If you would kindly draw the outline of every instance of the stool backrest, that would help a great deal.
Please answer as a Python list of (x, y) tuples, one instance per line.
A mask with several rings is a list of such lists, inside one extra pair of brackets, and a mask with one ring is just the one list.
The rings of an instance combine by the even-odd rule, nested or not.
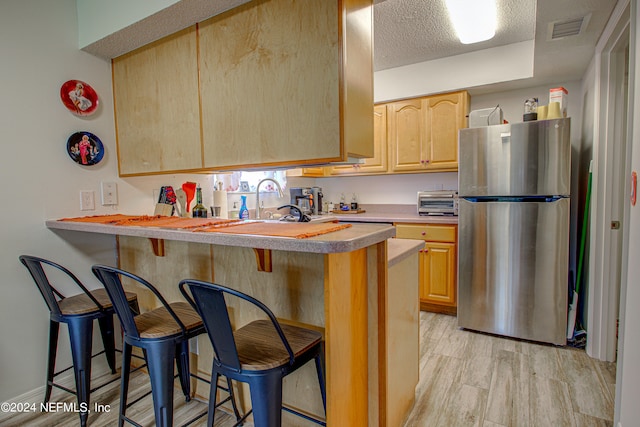
[(140, 334), (135, 322), (135, 315), (131, 309), (121, 282), (121, 276), (127, 277), (142, 285), (152, 291), (161, 303), (171, 315), (179, 326), (183, 334), (186, 334), (186, 328), (166, 301), (154, 286), (144, 279), (132, 273), (113, 267), (102, 265), (94, 265), (92, 268), (93, 273), (104, 286), (113, 304), (114, 309), (126, 334), (135, 338), (140, 338)]
[[(294, 354), (289, 343), (284, 334), (281, 327), (274, 314), (263, 303), (252, 297), (236, 290), (212, 283), (190, 279), (185, 279), (178, 284), (181, 292), (199, 314), (202, 319), (219, 362), (227, 368), (240, 372), (241, 366), (225, 299), (225, 294), (229, 294), (253, 304), (267, 314), (278, 334), (289, 356), (290, 365), (294, 363)], [(185, 286), (188, 286), (192, 296), (186, 291)]]
[(97, 309), (104, 310), (104, 308), (74, 274), (66, 268), (52, 261), (43, 258), (27, 255), (21, 255), (19, 258), (20, 262), (27, 268), (36, 284), (48, 307), (53, 317), (58, 317), (62, 316), (58, 301), (67, 297), (57, 290), (50, 282), (45, 271), (44, 265), (48, 265), (59, 270), (68, 276), (96, 305)]

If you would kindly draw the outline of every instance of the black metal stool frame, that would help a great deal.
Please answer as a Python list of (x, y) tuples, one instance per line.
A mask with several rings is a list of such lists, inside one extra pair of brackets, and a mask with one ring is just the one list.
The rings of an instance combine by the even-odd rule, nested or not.
[[(49, 343), (47, 373), (47, 381), (44, 399), (44, 403), (49, 402), (53, 386), (57, 388), (76, 395), (80, 409), (88, 408), (91, 393), (117, 380), (117, 377), (91, 389), (91, 359), (104, 353), (112, 374), (116, 374), (115, 355), (114, 326), (113, 317), (115, 312), (113, 308), (102, 306), (91, 293), (71, 271), (61, 265), (43, 258), (27, 255), (20, 255), (19, 260), (28, 270), (36, 284), (50, 311)], [(71, 315), (66, 315), (62, 313), (58, 303), (66, 297), (51, 284), (44, 269), (42, 264), (48, 265), (66, 274), (88, 297), (96, 306), (96, 310), (85, 314)], [(73, 365), (55, 373), (55, 368), (60, 322), (68, 325)], [(76, 391), (55, 383), (53, 378), (73, 368), (74, 372)], [(93, 320), (98, 320), (102, 338), (104, 350), (92, 355)], [(88, 417), (88, 411), (80, 410), (81, 426), (85, 427)], [(137, 302), (134, 308), (137, 309)]]
[[(272, 311), (260, 301), (242, 292), (216, 284), (187, 278), (179, 283), (179, 288), (186, 300), (191, 303), (201, 316), (213, 345), (215, 353), (212, 370), (211, 391), (210, 389), (208, 426), (213, 426), (214, 420), (217, 378), (221, 375), (241, 382), (250, 383), (252, 410), (243, 416), (243, 420), (253, 411), (255, 427), (264, 426), (275, 427), (281, 425), (281, 413), (282, 409), (321, 425), (327, 425), (324, 421), (314, 418), (282, 405), (282, 378), (314, 359), (324, 407), (326, 412), (326, 395), (322, 357), (323, 353), (322, 342), (320, 342), (296, 357), (280, 325)], [(224, 296), (225, 293), (249, 302), (261, 309), (268, 316), (289, 356), (289, 362), (282, 366), (264, 370), (242, 370)], [(191, 295), (185, 290), (185, 286), (189, 287)]]
[[(173, 379), (178, 376), (186, 401), (190, 401), (190, 377), (209, 382), (189, 372), (189, 340), (205, 332), (204, 325), (189, 330), (160, 293), (151, 283), (132, 273), (113, 267), (102, 265), (93, 265), (92, 271), (105, 287), (112, 301), (116, 312), (125, 331), (123, 347), (123, 361), (120, 400), (120, 409), (118, 425), (122, 427), (125, 421), (136, 426), (141, 426), (126, 416), (126, 409), (141, 399), (127, 404), (127, 399), (132, 351), (133, 346), (143, 349), (151, 382), (151, 393), (153, 397), (156, 426), (173, 426)], [(147, 288), (155, 295), (180, 328), (180, 333), (160, 338), (141, 338), (132, 313), (126, 307), (126, 300), (120, 277), (126, 277)], [(236, 407), (230, 380), (228, 378), (228, 387), (229, 397), (220, 404), (230, 399), (237, 419), (241, 419)], [(188, 425), (205, 415), (206, 412), (196, 416), (184, 425)], [(178, 374), (173, 376), (173, 364), (175, 359)]]

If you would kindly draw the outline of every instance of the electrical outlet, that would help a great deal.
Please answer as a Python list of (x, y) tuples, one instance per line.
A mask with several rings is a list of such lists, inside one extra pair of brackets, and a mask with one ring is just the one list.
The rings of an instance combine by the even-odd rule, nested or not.
[(115, 182), (101, 182), (101, 190), (102, 206), (114, 205), (118, 204), (117, 203), (117, 186)]
[(84, 211), (88, 211), (95, 210), (95, 201), (94, 192), (92, 191), (80, 191), (80, 210)]
[(198, 341), (198, 337), (194, 337), (190, 339), (189, 340), (190, 353), (197, 355), (199, 354)]

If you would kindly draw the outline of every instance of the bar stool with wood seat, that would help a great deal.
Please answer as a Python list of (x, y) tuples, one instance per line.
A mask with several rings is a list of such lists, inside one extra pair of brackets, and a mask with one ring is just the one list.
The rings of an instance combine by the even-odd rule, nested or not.
[[(187, 278), (179, 283), (180, 290), (185, 297), (196, 309), (202, 318), (215, 352), (213, 364), (209, 404), (208, 426), (213, 426), (214, 422), (217, 380), (220, 375), (249, 384), (252, 409), (255, 427), (280, 427), (283, 409), (322, 425), (327, 424), (323, 421), (282, 406), (282, 384), (283, 378), (314, 359), (324, 408), (326, 412), (326, 395), (322, 359), (322, 335), (317, 331), (286, 324), (280, 324), (269, 308), (255, 298), (241, 292), (215, 284)], [(234, 296), (254, 304), (267, 315), (268, 319), (255, 320), (233, 331), (225, 299), (225, 294)], [(186, 290), (184, 286), (188, 286), (191, 296)]]
[[(116, 373), (115, 358), (114, 325), (113, 320), (114, 310), (110, 299), (103, 288), (89, 291), (74, 274), (64, 267), (47, 259), (22, 254), (18, 259), (29, 271), (45, 301), (50, 311), (50, 324), (47, 378), (44, 400), (45, 404), (49, 401), (53, 386), (76, 395), (80, 412), (81, 425), (85, 427), (89, 412), (81, 410), (89, 407), (91, 392), (114, 381), (115, 379), (92, 389), (90, 388), (91, 378), (91, 358), (104, 353), (112, 373)], [(68, 325), (76, 388), (76, 392), (53, 382), (55, 377), (71, 368), (55, 372), (59, 326), (60, 322)], [(64, 281), (78, 286), (83, 292), (67, 297), (50, 283), (56, 270), (62, 272)], [(92, 356), (93, 320), (98, 320), (104, 346), (104, 350)], [(125, 298), (128, 307), (137, 309), (137, 296), (133, 293), (126, 293)]]
[[(196, 311), (186, 302), (178, 302), (168, 303), (154, 286), (142, 278), (124, 270), (102, 265), (93, 265), (92, 270), (105, 287), (124, 330), (123, 357), (120, 402), (119, 426), (123, 425), (124, 421), (137, 425), (134, 421), (126, 417), (127, 397), (132, 351), (132, 347), (140, 347), (144, 353), (151, 382), (151, 392), (153, 399), (156, 426), (173, 426), (173, 405), (174, 359), (176, 363), (182, 390), (187, 401), (190, 401), (190, 382), (189, 339), (205, 332), (202, 320)], [(158, 308), (135, 316), (127, 308), (125, 293), (121, 281), (121, 277), (130, 279), (150, 290), (157, 298), (162, 305)], [(227, 379), (229, 397), (224, 401), (231, 400), (237, 418), (239, 418), (231, 388), (230, 380)], [(205, 415), (195, 416), (193, 421)]]

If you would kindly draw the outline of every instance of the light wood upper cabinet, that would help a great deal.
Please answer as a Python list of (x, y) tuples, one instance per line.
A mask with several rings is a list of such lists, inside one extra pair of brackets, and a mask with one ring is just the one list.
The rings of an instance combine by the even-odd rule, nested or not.
[(319, 164), (373, 156), (373, 119), (372, 0), (329, 0), (306, 2), (291, 0), (254, 0), (192, 27), (113, 60), (113, 73), (119, 168), (122, 176), (168, 173), (183, 171), (215, 171)]
[(198, 90), (197, 50), (196, 31), (195, 26), (112, 60), (119, 172), (121, 176), (191, 170), (202, 168)]
[(387, 106), (384, 104), (374, 106), (373, 118), (374, 130), (373, 128), (374, 148), (374, 153), (373, 157), (364, 159), (364, 164), (334, 166), (330, 168), (330, 175), (356, 175), (377, 174), (387, 172)]
[(423, 170), (427, 152), (426, 112), (427, 104), (425, 100), (419, 98), (388, 103), (388, 141), (390, 157), (389, 172), (414, 171)]
[(261, 165), (268, 166), (347, 160), (347, 156), (371, 156), (373, 151), (373, 127), (371, 113), (373, 101), (371, 34), (372, 0), (345, 1), (329, 0), (306, 2), (291, 0), (256, 0), (205, 21), (199, 25), (200, 71), (204, 168), (224, 168)]
[(469, 106), (469, 97), (467, 92), (463, 91), (446, 94), (398, 101), (388, 104), (388, 142), (390, 157), (389, 172), (456, 171), (458, 166), (458, 131), (466, 126), (466, 118)]
[(427, 124), (425, 128), (427, 132), (427, 139), (426, 168), (431, 169), (458, 170), (458, 130), (467, 127), (467, 117), (469, 110), (469, 96), (465, 91), (427, 97)]
[(322, 166), (316, 166), (314, 167), (307, 167), (291, 169), (287, 170), (286, 176), (297, 177), (324, 177), (326, 168)]

